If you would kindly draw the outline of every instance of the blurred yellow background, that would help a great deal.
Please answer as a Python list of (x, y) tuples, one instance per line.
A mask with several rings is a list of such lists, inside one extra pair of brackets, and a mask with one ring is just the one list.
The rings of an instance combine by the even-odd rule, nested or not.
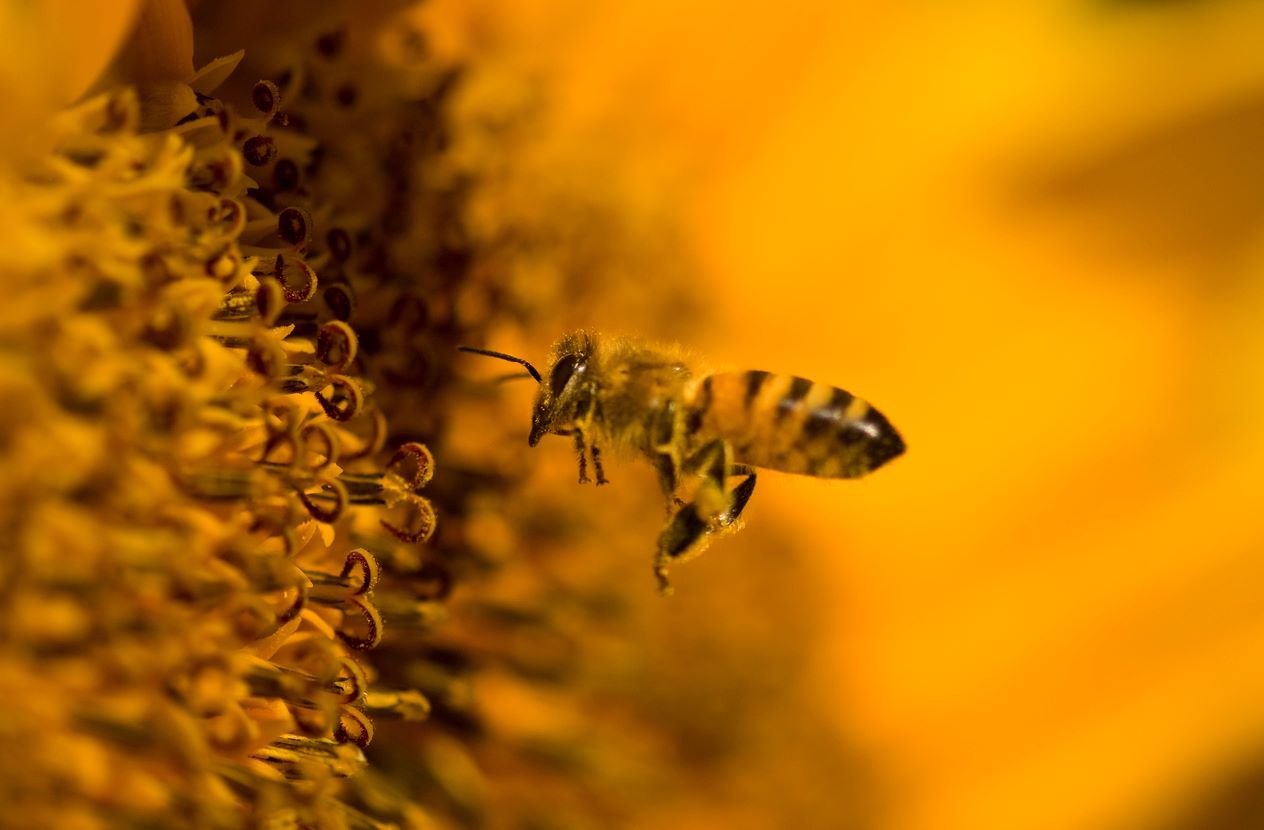
[[(890, 829), (1258, 827), (1259, 803), (1217, 820), (1218, 798), (1264, 763), (1264, 531), (1258, 504), (1264, 472), (1264, 236), (1264, 8), (1249, 2), (1080, 2), (875, 4), (813, 0), (767, 5), (651, 0), (614, 4), (502, 2), (469, 6), (445, 0), (435, 8), (457, 20), (441, 50), (495, 42), (502, 60), (547, 79), (560, 146), (612, 147), (634, 180), (667, 193), (688, 221), (705, 308), (694, 323), (675, 321), (672, 336), (725, 364), (798, 373), (867, 396), (904, 432), (909, 454), (863, 482), (830, 482), (766, 474), (747, 514), (750, 526), (777, 521), (827, 577), (832, 602), (813, 666), (815, 696), (873, 773), (874, 813)], [(681, 595), (725, 569), (776, 568), (766, 536), (747, 531), (680, 572)], [(613, 301), (588, 324), (614, 332), (645, 325)]]

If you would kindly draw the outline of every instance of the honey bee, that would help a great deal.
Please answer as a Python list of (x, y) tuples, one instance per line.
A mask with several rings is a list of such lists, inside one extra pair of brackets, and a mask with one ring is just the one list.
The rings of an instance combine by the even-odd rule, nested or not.
[[(653, 570), (663, 593), (670, 593), (668, 566), (698, 553), (716, 532), (733, 528), (754, 492), (757, 468), (825, 478), (853, 478), (866, 475), (903, 453), (906, 445), (891, 423), (867, 402), (839, 388), (795, 376), (754, 370), (702, 374), (693, 372), (674, 349), (582, 330), (563, 336), (552, 346), (544, 376), (524, 358), (464, 345), (460, 350), (521, 364), (540, 387), (534, 405), (528, 443), (534, 448), (546, 434), (570, 436), (577, 454), (580, 484), (589, 482), (589, 457), (597, 485), (606, 484), (601, 448), (626, 450), (646, 457), (655, 468), (668, 506), (669, 519), (659, 537)], [(687, 501), (677, 496), (686, 479), (698, 479)], [(730, 477), (743, 477), (731, 490), (726, 486)]]

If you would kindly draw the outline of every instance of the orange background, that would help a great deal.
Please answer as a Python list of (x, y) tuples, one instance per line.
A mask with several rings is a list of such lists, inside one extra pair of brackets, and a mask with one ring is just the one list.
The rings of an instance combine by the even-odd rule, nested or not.
[[(706, 312), (674, 336), (727, 364), (787, 371), (838, 384), (870, 399), (903, 431), (909, 454), (864, 482), (827, 482), (767, 474), (747, 515), (751, 526), (777, 518), (827, 576), (833, 602), (813, 673), (821, 705), (876, 772), (883, 826), (895, 828), (1158, 828), (1191, 813), (1264, 755), (1264, 528), (1259, 505), (1264, 474), (1264, 94), (1264, 10), (1252, 3), (1062, 2), (934, 4), (799, 2), (744, 7), (724, 2), (537, 5), (523, 0), (478, 8), (464, 38), (496, 40), (503, 59), (546, 78), (561, 146), (608, 146), (647, 191), (668, 192), (694, 243)], [(767, 555), (741, 536), (680, 572), (682, 593), (723, 569), (769, 567)], [(612, 302), (590, 324), (619, 332), (641, 325)]]

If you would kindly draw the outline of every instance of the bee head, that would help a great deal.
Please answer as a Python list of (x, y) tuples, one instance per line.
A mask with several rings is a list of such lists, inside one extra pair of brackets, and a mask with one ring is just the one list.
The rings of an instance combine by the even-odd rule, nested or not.
[(546, 366), (547, 382), (534, 366), (525, 359), (499, 352), (467, 346), (458, 346), (458, 350), (516, 363), (525, 367), (529, 376), (539, 384), (540, 389), (534, 405), (529, 445), (535, 447), (544, 435), (569, 425), (591, 405), (590, 391), (583, 381), (587, 373), (590, 358), (595, 350), (595, 339), (590, 333), (579, 331), (561, 338), (552, 348), (550, 363)]
[(529, 444), (534, 448), (545, 434), (570, 426), (590, 403), (590, 392), (585, 381), (594, 346), (592, 337), (584, 332), (576, 332), (560, 339), (555, 345), (534, 405)]

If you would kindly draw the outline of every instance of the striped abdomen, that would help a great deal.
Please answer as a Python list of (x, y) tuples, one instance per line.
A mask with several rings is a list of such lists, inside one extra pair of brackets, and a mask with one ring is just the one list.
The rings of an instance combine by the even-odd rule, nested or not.
[(708, 375), (697, 384), (686, 409), (685, 428), (692, 444), (698, 445), (715, 436), (724, 439), (733, 447), (735, 462), (776, 470), (822, 477), (858, 477), (873, 470), (905, 451), (903, 440), (880, 412), (842, 389), (796, 377), (754, 370)]

